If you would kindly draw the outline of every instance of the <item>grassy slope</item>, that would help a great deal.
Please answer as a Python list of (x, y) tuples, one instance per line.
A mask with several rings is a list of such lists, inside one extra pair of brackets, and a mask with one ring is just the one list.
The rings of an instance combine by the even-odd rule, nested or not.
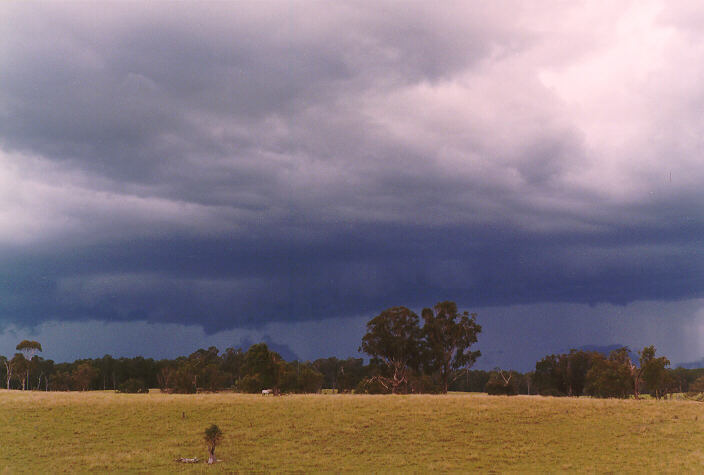
[[(11, 472), (102, 471), (107, 470), (160, 472), (185, 471), (364, 471), (493, 470), (700, 471), (704, 466), (704, 405), (683, 401), (633, 401), (527, 397), (492, 397), (480, 395), (418, 396), (382, 396), (318, 395), (275, 397), (231, 394), (195, 395), (121, 395), (107, 392), (55, 393), (0, 391), (0, 466)], [(226, 435), (215, 454), (224, 461), (215, 467), (182, 465), (172, 461), (178, 457), (207, 457), (201, 433), (211, 422), (219, 425)]]

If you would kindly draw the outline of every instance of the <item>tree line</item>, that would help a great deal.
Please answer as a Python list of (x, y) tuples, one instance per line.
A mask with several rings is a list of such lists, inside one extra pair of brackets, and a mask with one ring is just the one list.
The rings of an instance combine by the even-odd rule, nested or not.
[(482, 328), (476, 323), (476, 315), (458, 311), (454, 302), (441, 302), (434, 307), (423, 310), (424, 327), (419, 327), (419, 316), (403, 306), (387, 309), (369, 322), (360, 349), (372, 357), (367, 364), (362, 358), (325, 358), (312, 361), (286, 361), (264, 343), (255, 344), (247, 349), (229, 348), (222, 352), (217, 348), (199, 349), (188, 356), (158, 360), (143, 357), (117, 358), (107, 355), (101, 358), (77, 360), (71, 363), (56, 363), (41, 357), (42, 348), (40, 342), (25, 340), (16, 346), (18, 351), (13, 357), (0, 356), (0, 373), (7, 389), (68, 391), (73, 390), (115, 390), (125, 392), (146, 392), (150, 388), (158, 388), (166, 392), (189, 393), (200, 391), (218, 391), (226, 389), (255, 393), (269, 388), (275, 393), (299, 393), (316, 392), (326, 388), (342, 392), (447, 392), (449, 386), (459, 375), (459, 371), (470, 367), (479, 356), (480, 352), (469, 350)]
[(671, 362), (664, 356), (656, 357), (656, 350), (654, 346), (648, 346), (639, 351), (636, 359), (627, 347), (616, 349), (607, 356), (599, 352), (573, 350), (566, 354), (556, 355), (549, 355), (537, 362), (535, 371), (532, 376), (535, 389), (538, 394), (558, 396), (573, 396), (588, 395), (598, 397), (633, 397), (638, 399), (643, 392), (658, 398), (673, 392), (679, 392), (684, 382), (678, 373), (667, 369)]
[(620, 348), (607, 355), (594, 351), (572, 350), (567, 354), (548, 355), (536, 363), (534, 371), (525, 373), (497, 368), (491, 371), (470, 369), (482, 353), (472, 349), (481, 331), (476, 314), (460, 312), (454, 302), (444, 301), (422, 311), (420, 317), (407, 307), (393, 307), (383, 311), (368, 322), (359, 350), (370, 356), (367, 363), (361, 358), (323, 358), (312, 361), (286, 361), (264, 343), (255, 344), (246, 349), (230, 347), (221, 352), (217, 347), (199, 349), (187, 356), (157, 360), (141, 357), (80, 359), (70, 363), (58, 363), (41, 357), (42, 347), (38, 341), (23, 340), (12, 357), (0, 356), (0, 377), (6, 389), (58, 391), (81, 390), (113, 390), (121, 392), (147, 392), (149, 388), (158, 388), (165, 392), (178, 393), (230, 390), (254, 393), (270, 388), (273, 393), (310, 393), (328, 389), (340, 392), (375, 393), (446, 393), (450, 391), (483, 392), (497, 395), (536, 394), (556, 396), (638, 397), (645, 392), (659, 398), (673, 392), (704, 391), (704, 369), (690, 370), (682, 368), (669, 369), (670, 361), (662, 356), (657, 357), (654, 346), (644, 347), (635, 359), (628, 348)]

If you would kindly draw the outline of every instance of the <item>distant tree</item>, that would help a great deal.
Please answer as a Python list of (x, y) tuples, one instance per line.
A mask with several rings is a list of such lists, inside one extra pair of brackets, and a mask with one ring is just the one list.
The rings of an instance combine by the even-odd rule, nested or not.
[(23, 390), (26, 389), (26, 384), (29, 380), (29, 372), (32, 366), (32, 360), (35, 354), (42, 351), (42, 347), (40, 343), (36, 341), (32, 340), (23, 340), (16, 346), (16, 350), (20, 351), (23, 355), (27, 362), (25, 366), (26, 375), (23, 381)]
[(340, 375), (342, 367), (342, 361), (335, 357), (329, 357), (331, 358), (318, 359), (313, 362), (313, 366), (323, 375), (323, 387), (330, 389), (339, 389), (338, 384), (338, 376)]
[(170, 386), (167, 388), (167, 392), (185, 394), (195, 393), (197, 389), (194, 383), (194, 376), (191, 368), (187, 364), (183, 363), (171, 372)]
[(22, 390), (26, 389), (28, 375), (29, 373), (29, 362), (22, 353), (16, 353), (13, 357), (11, 361), (11, 365), (14, 369), (14, 374), (16, 379), (20, 382), (20, 386)]
[(630, 356), (631, 350), (625, 346), (611, 352), (608, 359), (616, 364), (621, 365), (630, 376), (630, 381), (629, 385), (635, 399), (639, 399), (640, 393), (640, 389), (642, 382), (642, 367), (637, 366), (632, 360)]
[(670, 361), (664, 356), (656, 358), (655, 355), (656, 351), (654, 346), (651, 345), (638, 352), (640, 357), (639, 362), (644, 384), (647, 391), (652, 395), (659, 399), (665, 389), (667, 378), (667, 372), (666, 367), (670, 365)]
[(42, 352), (42, 347), (40, 343), (36, 341), (32, 340), (23, 340), (16, 346), (16, 350), (22, 352), (26, 359), (29, 360), (38, 352)]
[(440, 394), (444, 392), (440, 381), (431, 374), (412, 371), (409, 375), (408, 388), (409, 386), (409, 392), (417, 394)]
[(593, 353), (591, 366), (586, 376), (585, 394), (600, 397), (619, 397), (624, 398), (629, 394), (633, 393), (633, 380), (630, 360), (627, 361), (628, 357), (628, 350), (625, 348), (613, 351), (607, 358), (598, 353)]
[(215, 364), (209, 364), (202, 368), (199, 373), (200, 379), (200, 386), (206, 390), (213, 392), (219, 391), (225, 388), (232, 380), (232, 376), (229, 374), (219, 369), (219, 365)]
[(419, 326), (419, 320), (417, 315), (406, 307), (394, 307), (383, 311), (367, 323), (367, 332), (364, 336), (359, 350), (375, 358), (379, 358), (389, 371), (390, 376), (380, 375), (376, 376), (380, 383), (390, 389), (392, 393), (396, 394), (408, 383), (409, 370), (418, 368), (420, 361), (422, 331)]
[(700, 376), (700, 377), (696, 379), (693, 383), (689, 385), (689, 392), (704, 393), (704, 376)]
[(221, 370), (222, 360), (219, 355), (219, 351), (214, 345), (206, 349), (200, 349), (188, 356), (187, 363), (193, 374), (195, 387), (215, 392), (222, 389), (232, 381), (232, 376)]
[(390, 394), (391, 392), (389, 388), (381, 383), (381, 380), (377, 377), (367, 377), (360, 381), (357, 385), (354, 390), (356, 394)]
[(564, 355), (556, 355), (552, 354), (546, 356), (537, 362), (532, 376), (534, 388), (538, 394), (554, 396), (563, 396), (567, 393), (566, 376), (566, 367)]
[(10, 390), (10, 383), (13, 376), (14, 366), (13, 360), (8, 358), (4, 356), (0, 356), (0, 360), (5, 368), (6, 372), (5, 371), (6, 385), (6, 389)]
[(223, 434), (220, 428), (217, 425), (213, 424), (205, 430), (204, 435), (204, 439), (206, 442), (208, 449), (209, 456), (208, 460), (208, 464), (212, 464), (217, 461), (215, 455), (215, 449), (218, 443), (222, 440)]
[(122, 393), (149, 393), (149, 389), (143, 380), (134, 378), (130, 378), (118, 386), (117, 392)]
[(34, 356), (32, 359), (32, 364), (38, 374), (37, 379), (37, 384), (35, 388), (37, 390), (41, 389), (42, 383), (42, 379), (46, 390), (48, 390), (48, 379), (54, 370), (54, 360), (46, 360), (38, 356)]
[(681, 367), (676, 368), (669, 371), (672, 382), (672, 392), (677, 392), (681, 393), (689, 391), (690, 382), (688, 377), (691, 370), (686, 369)]
[(75, 384), (71, 375), (67, 371), (59, 370), (53, 376), (51, 380), (51, 391), (69, 391), (73, 388)]
[(156, 377), (158, 386), (162, 392), (170, 392), (173, 388), (173, 379), (177, 371), (178, 371), (176, 362), (171, 360), (160, 360), (157, 365), (158, 369)]
[(489, 372), (481, 370), (470, 370), (465, 372), (465, 374), (451, 383), (450, 390), (465, 392), (484, 392), (485, 388), (490, 376)]
[(74, 369), (71, 375), (76, 387), (83, 391), (89, 390), (93, 379), (97, 378), (98, 372), (92, 365), (88, 363), (81, 363)]
[(249, 392), (258, 392), (264, 389), (273, 389), (278, 392), (280, 370), (279, 363), (283, 360), (278, 353), (270, 351), (265, 343), (260, 343), (251, 346), (245, 354), (242, 369), (244, 375), (240, 385), (242, 390)]
[(242, 367), (244, 363), (244, 352), (239, 348), (233, 348), (229, 347), (224, 351), (221, 357), (221, 370), (231, 375), (230, 386), (236, 385), (242, 376)]
[(106, 390), (108, 386), (108, 382), (111, 382), (111, 389), (115, 390), (116, 389), (116, 372), (115, 374), (116, 361), (111, 355), (107, 354), (100, 359), (99, 364), (100, 378), (101, 376), (103, 390)]
[(490, 375), (485, 387), (486, 392), (491, 395), (514, 395), (518, 394), (518, 389), (519, 383), (518, 379), (520, 375), (514, 371), (505, 371), (497, 367)]
[(471, 351), (471, 346), (477, 342), (477, 336), (481, 331), (481, 326), (476, 323), (476, 314), (470, 314), (466, 311), (460, 313), (455, 302), (445, 301), (436, 304), (433, 308), (427, 308), (422, 311), (422, 317), (424, 321), (423, 332), (426, 346), (424, 361), (430, 369), (440, 371), (442, 393), (447, 393), (449, 385), (458, 376), (457, 371), (461, 369), (468, 370), (480, 355), (481, 351)]
[(337, 377), (337, 389), (342, 392), (352, 391), (366, 375), (368, 368), (364, 364), (364, 360), (361, 358), (351, 358), (351, 357), (340, 362), (339, 373)]
[(261, 391), (264, 389), (272, 389), (270, 385), (263, 381), (261, 376), (258, 372), (253, 374), (245, 374), (241, 379), (238, 386), (238, 390), (242, 392), (249, 393), (256, 393)]
[(363, 358), (348, 358), (343, 360), (333, 357), (314, 360), (313, 367), (318, 371), (324, 375), (322, 386), (323, 388), (336, 389), (341, 392), (353, 390), (366, 375), (366, 370)]

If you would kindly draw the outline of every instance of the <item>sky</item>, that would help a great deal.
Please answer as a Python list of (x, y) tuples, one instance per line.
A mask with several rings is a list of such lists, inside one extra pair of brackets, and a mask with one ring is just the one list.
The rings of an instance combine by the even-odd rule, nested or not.
[(20, 339), (39, 339), (46, 357), (61, 361), (102, 355), (176, 357), (213, 344), (222, 349), (264, 341), (289, 358), (357, 357), (366, 322), (387, 307), (403, 305), (418, 311), (446, 299), (479, 316), (479, 368), (510, 367), (527, 371), (544, 355), (586, 345), (624, 344), (635, 350), (652, 343), (675, 363), (704, 359), (704, 27), (704, 10), (698, 2), (521, 2), (297, 2), (268, 2), (196, 3), (55, 3), (9, 2), (0, 4), (0, 323), (0, 354), (12, 354)]

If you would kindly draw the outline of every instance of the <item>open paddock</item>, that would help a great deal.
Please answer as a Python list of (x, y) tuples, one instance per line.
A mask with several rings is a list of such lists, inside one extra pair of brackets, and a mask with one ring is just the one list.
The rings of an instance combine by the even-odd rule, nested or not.
[[(704, 467), (704, 404), (690, 401), (612, 400), (520, 396), (504, 397), (471, 394), (388, 396), (350, 395), (300, 395), (273, 397), (229, 393), (189, 395), (147, 394), (117, 394), (110, 392), (43, 393), (0, 390), (0, 422), (4, 431), (0, 445), (0, 467), (10, 472), (105, 471), (191, 472), (272, 471), (547, 471), (701, 471)], [(221, 428), (225, 436), (215, 453), (222, 462), (214, 466), (176, 463), (176, 457), (207, 459), (202, 433), (213, 422)]]

